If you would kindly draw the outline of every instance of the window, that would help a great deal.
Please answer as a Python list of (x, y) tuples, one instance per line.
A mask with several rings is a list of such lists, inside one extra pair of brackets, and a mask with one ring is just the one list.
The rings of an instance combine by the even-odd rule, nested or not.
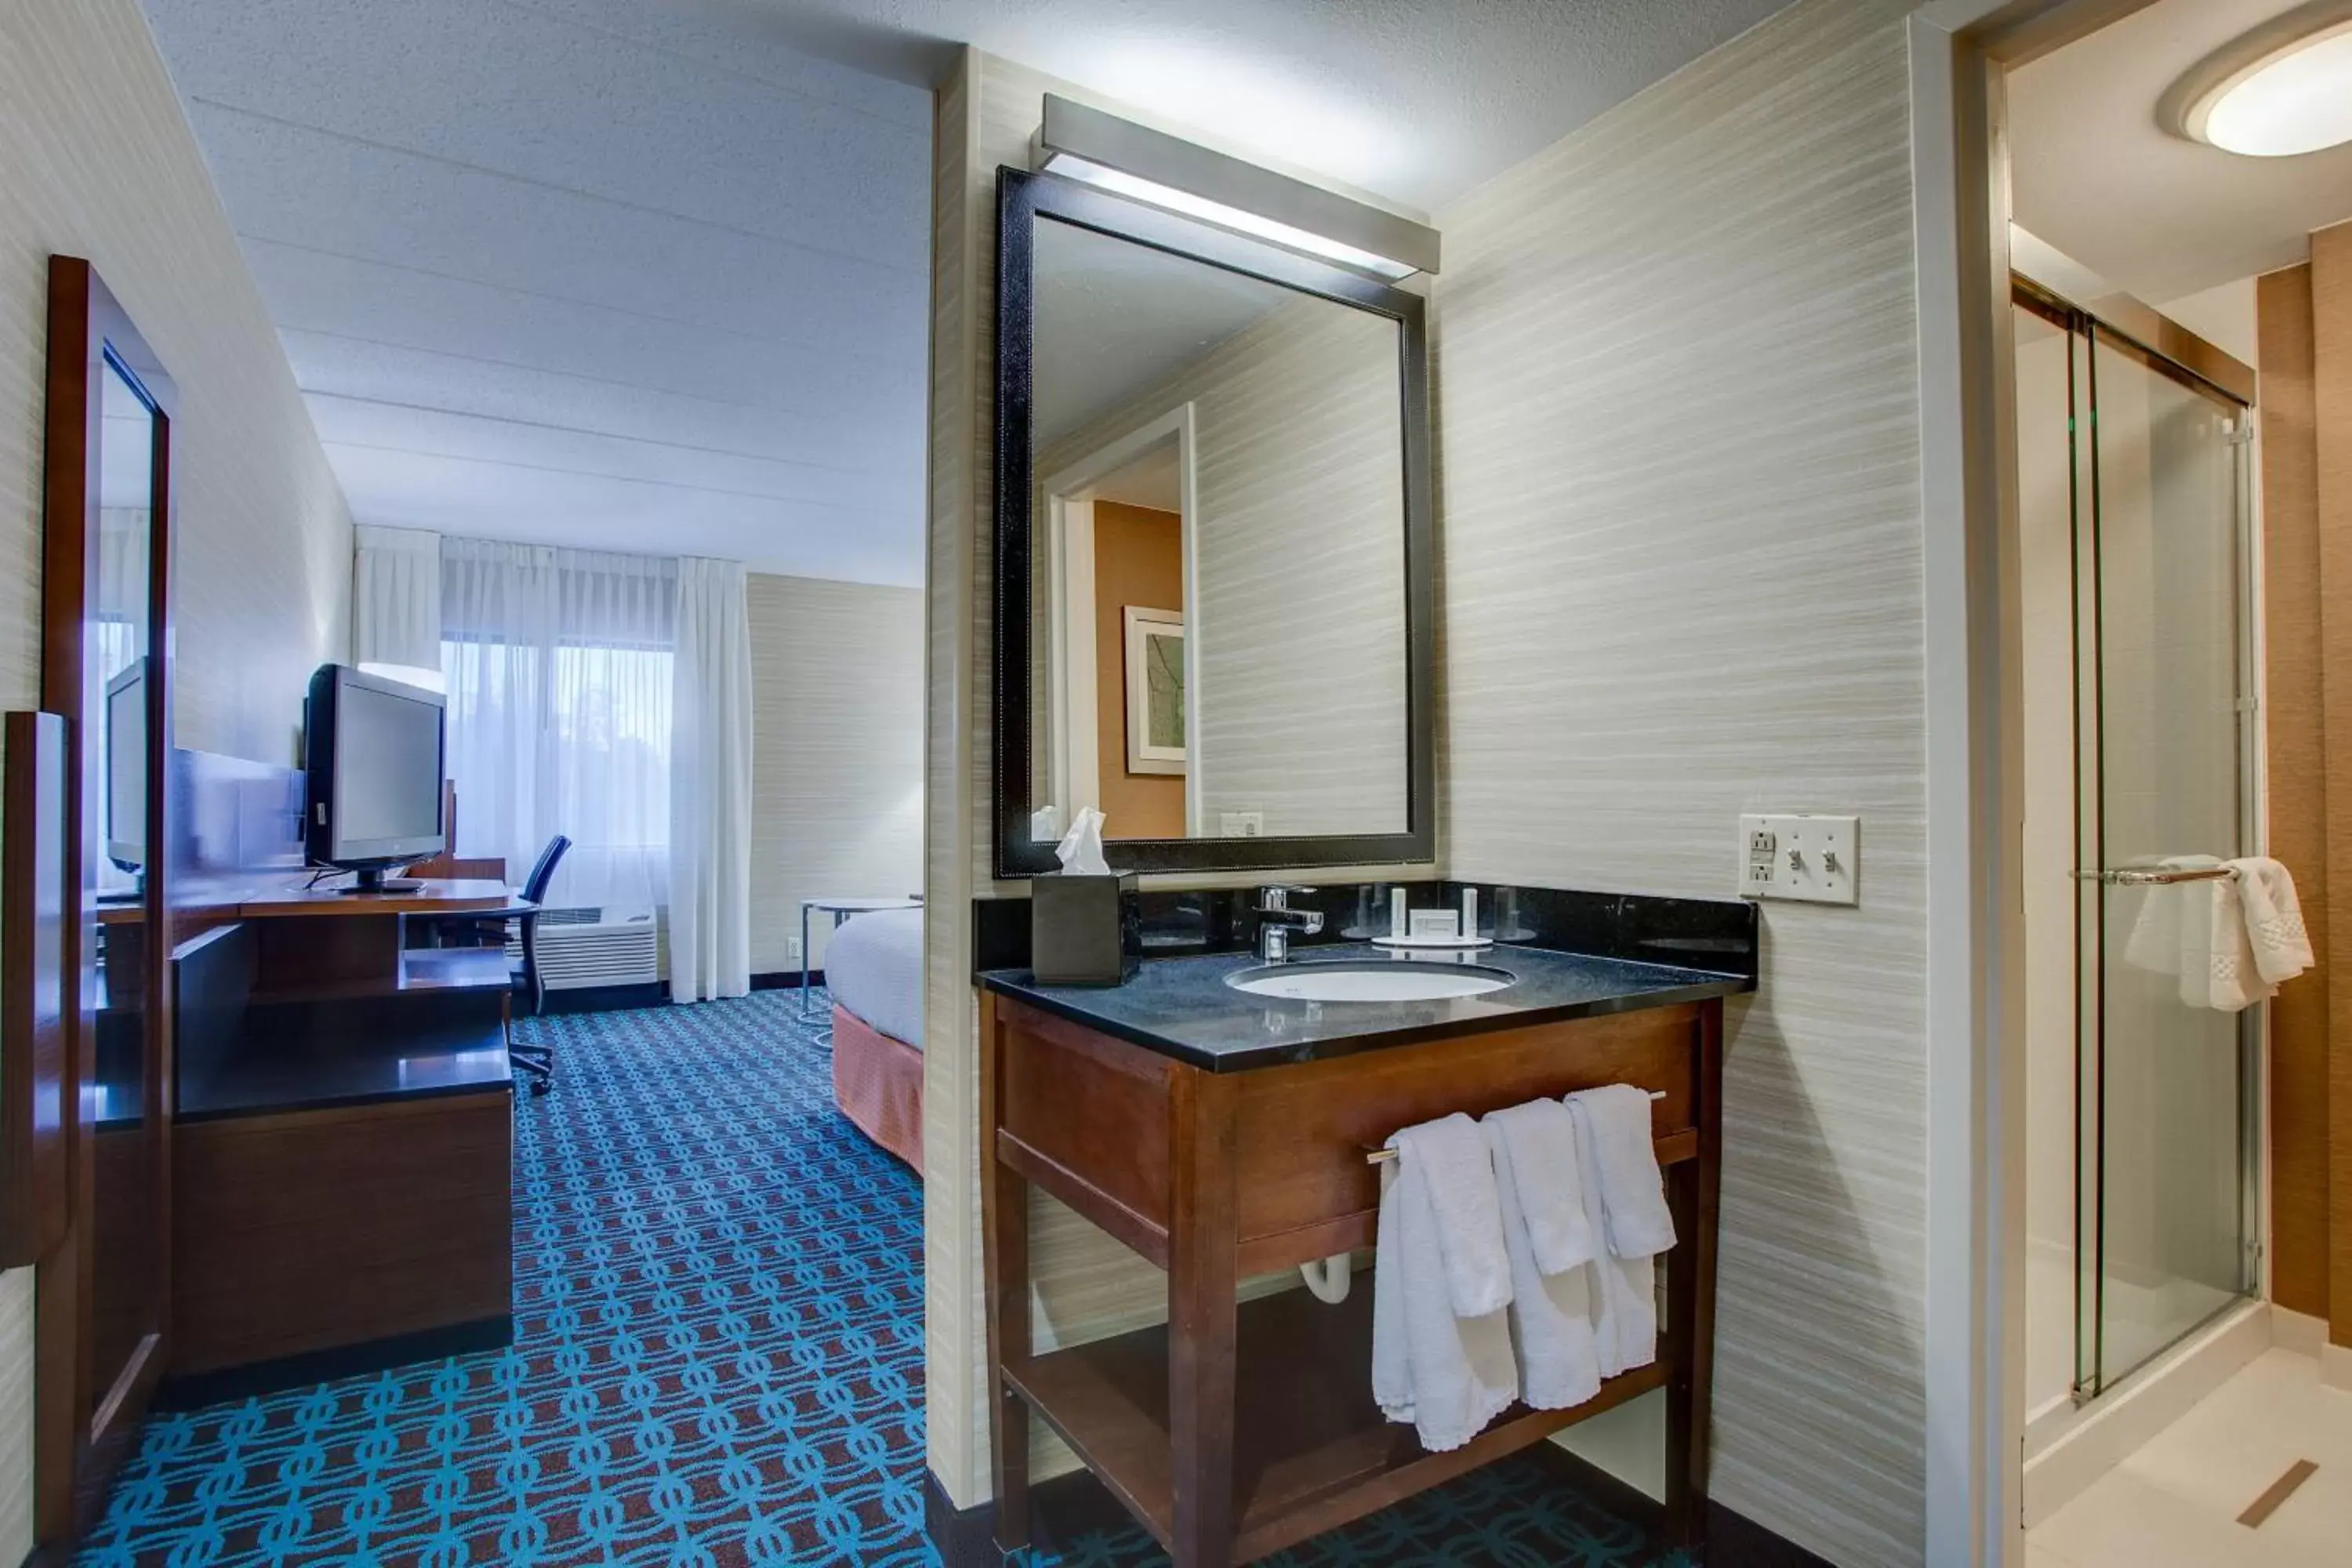
[(448, 539), (443, 550), (443, 669), (448, 706), (449, 772), (457, 794), (456, 853), (504, 857), (509, 880), (520, 882), (549, 838), (561, 832), (574, 840), (548, 896), (553, 907), (644, 906), (666, 902), (676, 574), (674, 561)]

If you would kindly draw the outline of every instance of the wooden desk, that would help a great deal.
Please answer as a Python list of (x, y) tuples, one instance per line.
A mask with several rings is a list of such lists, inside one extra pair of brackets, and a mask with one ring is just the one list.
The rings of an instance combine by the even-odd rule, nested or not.
[(278, 883), (213, 889), (206, 905), (223, 921), (179, 946), (172, 960), (180, 1031), (174, 1143), (173, 1348), (168, 1398), (188, 1403), (507, 1342), (511, 1339), (511, 1076), (506, 1054), (509, 967), (499, 949), (408, 949), (403, 929), (408, 916), (512, 909), (509, 889), (495, 880), (434, 881), (413, 892), (358, 895)]

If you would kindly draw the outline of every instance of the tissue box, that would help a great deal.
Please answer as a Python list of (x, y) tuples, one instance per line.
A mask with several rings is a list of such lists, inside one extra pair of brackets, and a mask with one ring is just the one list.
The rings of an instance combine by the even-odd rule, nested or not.
[(1077, 986), (1121, 984), (1131, 975), (1141, 956), (1142, 940), (1136, 877), (1132, 873), (1088, 874), (1055, 873), (1031, 879), (1032, 972), (1038, 984)]

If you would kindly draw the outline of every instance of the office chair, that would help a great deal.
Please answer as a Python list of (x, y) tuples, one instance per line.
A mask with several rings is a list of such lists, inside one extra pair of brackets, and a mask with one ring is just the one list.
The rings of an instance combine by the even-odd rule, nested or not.
[[(532, 1016), (543, 1015), (545, 988), (536, 955), (536, 927), (541, 906), (556, 868), (572, 841), (560, 833), (550, 839), (536, 861), (521, 891), (521, 899), (531, 907), (512, 918), (520, 928), (520, 960), (511, 967), (514, 992), (530, 996)], [(530, 1090), (535, 1096), (547, 1093), (551, 1084), (552, 1066), (551, 1047), (537, 1042), (516, 1044), (509, 1035), (509, 1051), (511, 1067), (530, 1079)]]

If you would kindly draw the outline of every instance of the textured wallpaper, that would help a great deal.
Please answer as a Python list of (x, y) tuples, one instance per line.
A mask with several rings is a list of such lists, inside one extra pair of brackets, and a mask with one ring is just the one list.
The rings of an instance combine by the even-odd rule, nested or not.
[[(920, 889), (923, 777), (923, 595), (919, 590), (751, 573), (747, 586), (753, 688), (753, 729), (751, 967), (754, 973), (798, 972), (786, 944), (799, 936), (799, 900), (816, 896), (889, 897)], [(817, 916), (811, 926), (815, 962), (821, 965), (829, 918)]]
[[(289, 763), (306, 679), (315, 664), (344, 653), (352, 548), (348, 512), (135, 0), (14, 0), (0, 8), (0, 707), (32, 708), (38, 692), (43, 392), (47, 257), (57, 251), (89, 258), (178, 382), (175, 719), (178, 744)], [(18, 1561), (30, 1542), (29, 1281), (15, 1276), (0, 1283), (0, 1562)]]
[(1923, 1552), (1925, 1061), (1922, 535), (1905, 9), (1893, 0), (1808, 0), (1675, 75), (1439, 215), (1447, 262), (1435, 288), (1443, 644), (1442, 816), (1449, 876), (1716, 898), (1734, 892), (1740, 811), (1850, 811), (1862, 816), (1859, 908), (1766, 904), (1763, 991), (1730, 1018), (1715, 1415), (1714, 1486), (1723, 1501), (1843, 1564), (1916, 1563)]

